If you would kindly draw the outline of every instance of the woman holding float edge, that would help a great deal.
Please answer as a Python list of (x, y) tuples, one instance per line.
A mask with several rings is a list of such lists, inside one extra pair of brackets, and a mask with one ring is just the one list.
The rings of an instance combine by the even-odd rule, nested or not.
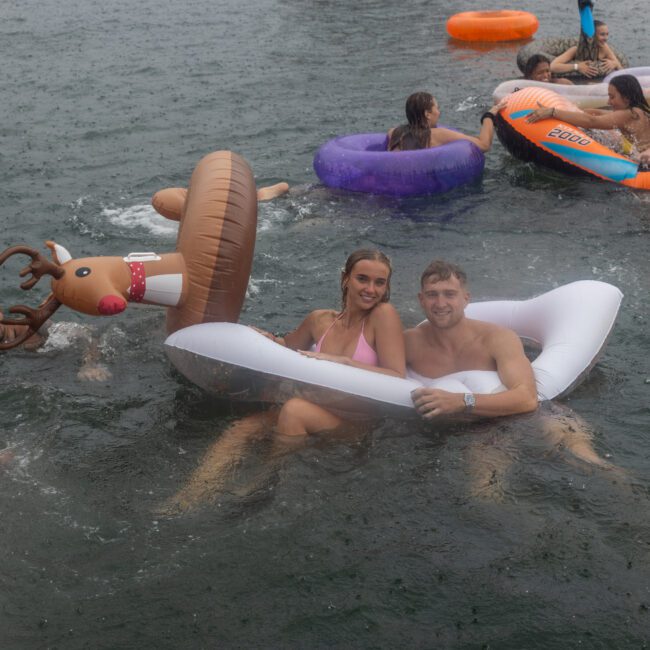
[[(276, 343), (301, 352), (304, 356), (331, 361), (345, 365), (402, 378), (406, 375), (404, 344), (401, 321), (394, 307), (388, 303), (390, 296), (390, 279), (392, 271), (389, 258), (379, 251), (360, 249), (349, 255), (341, 275), (342, 310), (322, 309), (311, 312), (295, 330), (282, 337), (258, 330)], [(300, 397), (293, 397), (283, 404), (278, 415), (277, 432), (287, 435), (301, 435), (339, 428), (344, 421), (341, 416)]]
[(425, 92), (418, 92), (411, 95), (406, 101), (407, 124), (392, 129), (387, 133), (364, 133), (339, 136), (322, 145), (315, 154), (313, 165), (318, 178), (329, 187), (352, 191), (397, 196), (413, 196), (446, 192), (460, 185), (480, 179), (485, 162), (483, 153), (491, 149), (494, 133), (493, 119), (502, 106), (498, 103), (482, 116), (480, 133), (474, 137), (437, 124), (441, 112), (433, 96)]
[(541, 106), (526, 118), (529, 124), (552, 117), (582, 128), (608, 130), (619, 129), (624, 139), (621, 152), (639, 161), (642, 156), (647, 157), (647, 151), (650, 147), (650, 106), (643, 95), (643, 91), (637, 79), (631, 75), (619, 75), (610, 79), (608, 91), (608, 102), (613, 110), (604, 110), (592, 109), (585, 111), (569, 111)]
[[(295, 330), (281, 337), (259, 329), (253, 328), (275, 343), (287, 347), (315, 360), (324, 360), (403, 379), (406, 375), (404, 341), (401, 321), (394, 307), (389, 304), (392, 268), (389, 258), (379, 251), (362, 249), (354, 252), (349, 256), (341, 274), (342, 310), (322, 309), (311, 312)], [(264, 436), (267, 431), (275, 426), (276, 438), (284, 437), (275, 453), (284, 454), (308, 434), (336, 430), (346, 423), (342, 416), (300, 397), (291, 397), (280, 408), (256, 413), (238, 420), (228, 427), (206, 454), (183, 488), (160, 508), (160, 514), (171, 514), (190, 509), (219, 489), (227, 478), (228, 472), (246, 453), (246, 444)]]

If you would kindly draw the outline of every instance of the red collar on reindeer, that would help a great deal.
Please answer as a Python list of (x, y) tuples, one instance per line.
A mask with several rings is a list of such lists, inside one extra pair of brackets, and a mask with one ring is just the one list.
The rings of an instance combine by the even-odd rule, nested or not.
[(131, 272), (131, 284), (129, 288), (129, 302), (141, 302), (144, 297), (146, 289), (146, 277), (143, 262), (129, 262), (128, 265)]
[(146, 290), (146, 275), (144, 265), (144, 261), (153, 261), (162, 259), (158, 255), (153, 252), (139, 252), (135, 253), (130, 253), (127, 257), (123, 258), (128, 265), (131, 272), (131, 283), (129, 289), (129, 302), (141, 302), (144, 298)]

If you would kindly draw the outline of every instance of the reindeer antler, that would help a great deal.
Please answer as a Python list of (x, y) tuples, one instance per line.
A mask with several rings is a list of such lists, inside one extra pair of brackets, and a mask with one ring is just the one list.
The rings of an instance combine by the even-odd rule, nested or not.
[(62, 304), (51, 294), (36, 310), (24, 305), (17, 305), (10, 308), (9, 312), (13, 314), (21, 314), (25, 318), (0, 318), (0, 325), (25, 327), (25, 331), (14, 338), (3, 341), (5, 333), (4, 328), (0, 327), (0, 350), (4, 350), (11, 349), (20, 345), (36, 333), (40, 328), (54, 313)]
[[(5, 334), (4, 328), (0, 328), (0, 350), (10, 349), (19, 346), (34, 334), (62, 304), (51, 294), (36, 310), (24, 305), (16, 305), (10, 308), (9, 312), (13, 314), (21, 314), (25, 318), (4, 318), (0, 311), (0, 325), (25, 327), (25, 332), (8, 341), (3, 341)], [(32, 276), (20, 284), (22, 290), (29, 290), (40, 280), (43, 275), (49, 275), (56, 279), (60, 279), (65, 273), (64, 269), (48, 259), (38, 250), (22, 245), (7, 248), (0, 256), (0, 266), (13, 255), (22, 254), (28, 255), (32, 259), (31, 263), (20, 271), (19, 276), (24, 277), (29, 274)]]
[(6, 249), (0, 256), (0, 266), (11, 256), (19, 254), (24, 254), (31, 257), (32, 261), (29, 265), (20, 271), (19, 276), (24, 277), (31, 273), (32, 277), (27, 280), (20, 285), (22, 289), (27, 290), (32, 288), (40, 279), (44, 275), (50, 275), (56, 279), (60, 279), (64, 275), (65, 271), (58, 265), (48, 259), (39, 250), (23, 245), (18, 245)]

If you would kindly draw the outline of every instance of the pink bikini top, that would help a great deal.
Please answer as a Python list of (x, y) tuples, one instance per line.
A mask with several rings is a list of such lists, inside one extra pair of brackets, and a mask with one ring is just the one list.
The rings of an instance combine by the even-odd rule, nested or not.
[[(351, 358), (358, 362), (377, 367), (379, 363), (378, 357), (374, 349), (367, 342), (364, 335), (365, 319), (362, 323), (362, 327), (355, 351)], [(315, 351), (320, 352), (323, 341), (336, 321), (340, 319), (343, 314), (340, 314), (329, 326), (316, 344)]]

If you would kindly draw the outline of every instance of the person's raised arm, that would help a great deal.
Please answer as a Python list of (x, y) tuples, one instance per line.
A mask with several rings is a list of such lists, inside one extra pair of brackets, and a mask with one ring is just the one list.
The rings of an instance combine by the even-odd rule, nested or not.
[(505, 105), (507, 101), (503, 100), (490, 108), (481, 118), (481, 128), (478, 137), (468, 135), (455, 131), (439, 127), (432, 130), (432, 137), (436, 140), (435, 144), (438, 145), (460, 140), (467, 140), (474, 143), (482, 152), (486, 152), (490, 150), (494, 135), (494, 118)]

